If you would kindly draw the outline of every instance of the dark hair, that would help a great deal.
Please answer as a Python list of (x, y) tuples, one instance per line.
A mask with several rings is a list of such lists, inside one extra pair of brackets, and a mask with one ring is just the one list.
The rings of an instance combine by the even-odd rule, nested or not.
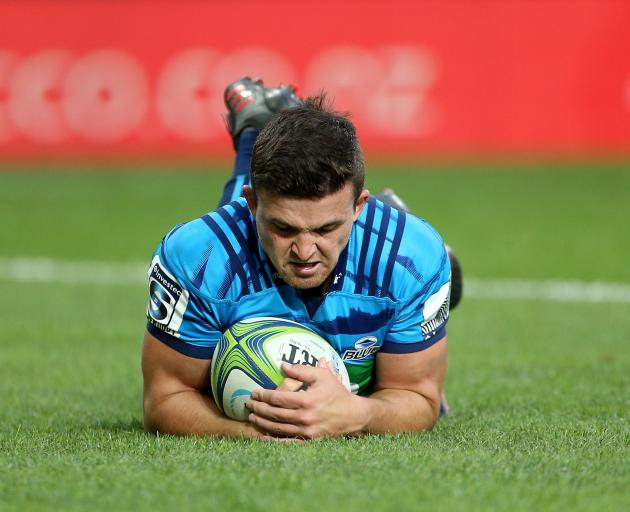
[(356, 199), (362, 191), (364, 183), (364, 161), (354, 125), (346, 116), (332, 110), (323, 94), (306, 99), (301, 105), (287, 109), (275, 115), (261, 131), (255, 143), (251, 165), (251, 184), (255, 192), (264, 192), (298, 198), (320, 198), (338, 191), (349, 181), (353, 184)]

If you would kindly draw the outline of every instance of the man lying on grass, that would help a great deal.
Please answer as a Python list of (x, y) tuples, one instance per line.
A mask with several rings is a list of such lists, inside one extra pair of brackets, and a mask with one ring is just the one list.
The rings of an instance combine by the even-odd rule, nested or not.
[[(372, 198), (364, 187), (364, 163), (355, 128), (347, 118), (327, 108), (323, 95), (303, 101), (287, 86), (269, 88), (247, 77), (229, 85), (225, 92), (229, 127), (237, 153), (234, 173), (225, 189), (219, 209), (175, 228), (158, 245), (149, 272), (150, 301), (142, 358), (144, 381), (144, 420), (147, 431), (180, 434), (200, 434), (280, 440), (425, 430), (432, 428), (445, 408), (443, 389), (447, 365), (446, 327), (451, 293), (451, 264), (443, 240), (428, 223), (410, 214), (391, 192)], [(225, 329), (247, 317), (280, 317), (302, 323), (325, 338), (343, 359), (357, 393), (349, 392), (326, 366), (287, 365), (283, 369), (288, 378), (275, 390), (256, 390), (246, 405), (251, 412), (246, 423), (224, 417), (209, 394), (209, 370), (214, 348)], [(373, 342), (371, 351), (356, 350), (366, 340)]]

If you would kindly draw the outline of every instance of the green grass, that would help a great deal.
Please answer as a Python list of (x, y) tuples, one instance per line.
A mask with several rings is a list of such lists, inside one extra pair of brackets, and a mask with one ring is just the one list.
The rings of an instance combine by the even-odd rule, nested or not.
[[(0, 412), (0, 510), (251, 510), (256, 511), (403, 510), (626, 510), (630, 508), (630, 317), (627, 303), (574, 303), (467, 299), (449, 323), (450, 365), (447, 389), (454, 412), (429, 433), (347, 440), (326, 440), (298, 446), (280, 446), (243, 441), (148, 436), (142, 432), (139, 356), (146, 298), (141, 285), (81, 285), (17, 282), (0, 277)], [(570, 169), (426, 169), (421, 173), (387, 168), (372, 173), (368, 184), (374, 191), (387, 184), (401, 191), (412, 208), (437, 226), (461, 256), (467, 273), (479, 277), (556, 278), (630, 283), (628, 220), (630, 216), (630, 172), (621, 168), (580, 168)], [(146, 261), (168, 227), (214, 207), (226, 172), (95, 172), (90, 174), (55, 171), (0, 174), (0, 259), (31, 255), (65, 260)]]

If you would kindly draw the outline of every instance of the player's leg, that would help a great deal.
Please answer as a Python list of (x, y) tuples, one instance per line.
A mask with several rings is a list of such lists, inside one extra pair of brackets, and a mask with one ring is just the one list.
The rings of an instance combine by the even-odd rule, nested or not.
[(301, 101), (296, 95), (293, 87), (285, 85), (269, 88), (264, 86), (262, 81), (245, 77), (228, 85), (224, 94), (224, 99), (228, 112), (226, 119), (228, 129), (232, 137), (234, 147), (236, 151), (236, 158), (233, 173), (225, 186), (218, 206), (222, 206), (240, 197), (243, 185), (248, 184), (252, 153), (258, 132), (264, 127), (274, 114), (282, 110), (298, 105)]
[(258, 130), (254, 128), (248, 127), (240, 134), (238, 142), (236, 145), (236, 157), (233, 171), (231, 176), (225, 185), (218, 207), (220, 207), (240, 197), (243, 186), (249, 184), (249, 180), (251, 160), (255, 141), (258, 134)]

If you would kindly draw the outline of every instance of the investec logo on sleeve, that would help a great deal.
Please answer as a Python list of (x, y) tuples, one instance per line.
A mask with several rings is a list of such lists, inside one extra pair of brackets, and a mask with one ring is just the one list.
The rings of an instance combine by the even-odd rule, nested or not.
[(163, 268), (160, 261), (159, 256), (156, 255), (153, 259), (150, 267), (148, 271), (149, 302), (147, 310), (147, 316), (150, 323), (171, 335), (176, 337), (180, 336), (179, 331), (183, 318), (183, 316), (188, 304), (189, 294), (170, 273)]

